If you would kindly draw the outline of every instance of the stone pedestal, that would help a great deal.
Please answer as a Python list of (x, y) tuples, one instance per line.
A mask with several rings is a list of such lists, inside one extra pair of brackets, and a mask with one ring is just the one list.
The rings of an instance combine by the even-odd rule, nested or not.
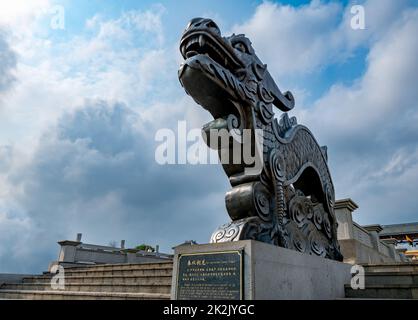
[(336, 218), (338, 223), (337, 236), (339, 241), (342, 240), (354, 239), (354, 235), (353, 222), (352, 213), (359, 207), (356, 203), (350, 199), (336, 200), (334, 207)]
[(363, 228), (369, 232), (371, 241), (376, 251), (381, 252), (382, 250), (381, 246), (382, 246), (381, 242), (380, 241), (379, 234), (383, 229), (380, 225), (374, 224), (376, 225), (371, 225), (363, 226)]
[[(174, 267), (171, 298), (175, 300), (178, 296), (178, 283), (184, 272), (179, 272), (179, 259), (193, 255), (199, 258), (198, 263), (204, 263), (201, 254), (221, 252), (242, 252), (242, 268), (241, 272), (242, 280), (242, 298), (247, 300), (280, 299), (335, 299), (344, 297), (344, 284), (350, 283), (351, 276), (350, 271), (351, 265), (311, 255), (306, 254), (256, 241), (246, 240), (244, 241), (198, 245), (183, 245), (175, 248)], [(200, 299), (199, 290), (193, 299)], [(193, 274), (194, 279), (199, 279), (199, 273)], [(201, 272), (207, 272), (202, 266)]]
[(62, 240), (64, 241), (59, 241), (58, 243), (61, 247), (58, 261), (61, 262), (68, 262), (70, 263), (75, 262), (76, 251), (77, 245), (78, 247), (81, 243), (80, 241)]

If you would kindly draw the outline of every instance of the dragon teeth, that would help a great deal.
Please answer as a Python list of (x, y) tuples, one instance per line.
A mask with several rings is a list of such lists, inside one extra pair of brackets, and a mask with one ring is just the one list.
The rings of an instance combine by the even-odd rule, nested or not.
[(199, 39), (199, 46), (202, 47), (205, 45), (205, 40), (202, 34), (201, 36), (200, 34)]

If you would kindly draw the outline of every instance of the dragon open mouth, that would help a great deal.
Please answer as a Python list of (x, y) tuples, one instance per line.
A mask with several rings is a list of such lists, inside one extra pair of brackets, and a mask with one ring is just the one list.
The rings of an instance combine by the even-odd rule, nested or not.
[(267, 70), (267, 66), (257, 57), (248, 38), (241, 34), (237, 35), (233, 34), (228, 37), (223, 37), (219, 28), (211, 19), (201, 18), (193, 18), (186, 28), (180, 42), (180, 51), (185, 61), (181, 64), (178, 73), (179, 81), (187, 93), (200, 105), (211, 113), (215, 119), (233, 114), (239, 118), (236, 105), (237, 101), (242, 106), (255, 106), (255, 102), (260, 100), (267, 105), (271, 104), (285, 112), (294, 108), (295, 100), (289, 91), (282, 93)]
[(237, 114), (235, 106), (231, 104), (230, 99), (239, 99), (238, 93), (240, 86), (239, 82), (245, 69), (244, 65), (234, 52), (234, 50), (227, 41), (214, 31), (206, 29), (198, 28), (185, 33), (180, 42), (180, 50), (182, 55), (185, 60), (179, 71), (179, 79), (185, 89), (195, 100), (199, 104), (212, 113), (215, 118), (223, 117), (232, 113)]
[(221, 40), (207, 31), (199, 30), (184, 35), (180, 44), (180, 50), (183, 57), (186, 60), (200, 54), (208, 56), (214, 61), (226, 69), (232, 71), (237, 70), (243, 67), (242, 62), (238, 59), (234, 53), (229, 47), (224, 45)]

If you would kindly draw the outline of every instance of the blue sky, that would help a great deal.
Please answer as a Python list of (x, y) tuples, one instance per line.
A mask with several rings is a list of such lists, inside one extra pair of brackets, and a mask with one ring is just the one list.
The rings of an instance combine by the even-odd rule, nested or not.
[[(41, 272), (58, 254), (56, 241), (75, 237), (76, 233), (83, 232), (85, 242), (102, 244), (125, 239), (129, 247), (145, 242), (169, 251), (173, 245), (191, 239), (206, 243), (215, 227), (229, 220), (224, 205), (224, 194), (230, 188), (221, 167), (216, 165), (190, 165), (160, 166), (154, 161), (155, 133), (160, 128), (176, 129), (178, 120), (186, 120), (189, 128), (200, 128), (211, 116), (186, 96), (177, 79), (177, 69), (181, 59), (178, 49), (179, 38), (189, 19), (198, 16), (212, 17), (225, 33), (246, 33), (252, 41), (258, 55), (268, 68), (282, 90), (291, 90), (296, 97), (296, 107), (291, 113), (312, 130), (321, 144), (328, 146), (329, 162), (338, 198), (351, 198), (361, 206), (353, 216), (360, 224), (413, 222), (418, 220), (418, 198), (414, 196), (418, 187), (418, 91), (415, 86), (418, 81), (418, 7), (415, 1), (368, 0), (361, 1), (92, 1), (14, 0), (0, 5), (0, 272)], [(361, 4), (365, 7), (366, 26), (365, 30), (353, 30), (350, 26), (352, 4)], [(52, 9), (58, 5), (65, 10), (65, 30), (51, 28)]]

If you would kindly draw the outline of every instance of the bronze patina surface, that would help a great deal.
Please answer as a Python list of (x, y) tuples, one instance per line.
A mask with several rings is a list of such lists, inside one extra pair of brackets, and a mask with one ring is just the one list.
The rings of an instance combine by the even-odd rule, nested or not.
[[(260, 155), (262, 166), (261, 172), (249, 174), (247, 170), (251, 166), (244, 162), (236, 163), (222, 163), (224, 170), (228, 177), (232, 188), (226, 195), (226, 206), (232, 221), (216, 230), (212, 235), (211, 242), (220, 242), (250, 239), (261, 241), (307, 253), (342, 261), (342, 257), (337, 239), (337, 225), (334, 212), (334, 188), (327, 162), (326, 147), (320, 147), (310, 130), (305, 126), (298, 124), (295, 117), (290, 118), (287, 114), (296, 104), (291, 92), (281, 92), (266, 67), (256, 55), (249, 39), (243, 35), (222, 36), (219, 28), (211, 19), (195, 18), (187, 26), (181, 38), (180, 51), (185, 60), (179, 71), (179, 79), (186, 92), (200, 105), (211, 113), (215, 120), (204, 126), (204, 133), (216, 129), (224, 129), (230, 133), (232, 139), (248, 144), (238, 136), (247, 129), (252, 132), (255, 140), (256, 132), (262, 132), (262, 145), (254, 143), (253, 152)], [(283, 112), (279, 121), (274, 115), (275, 107)], [(226, 150), (219, 150), (220, 154)]]

